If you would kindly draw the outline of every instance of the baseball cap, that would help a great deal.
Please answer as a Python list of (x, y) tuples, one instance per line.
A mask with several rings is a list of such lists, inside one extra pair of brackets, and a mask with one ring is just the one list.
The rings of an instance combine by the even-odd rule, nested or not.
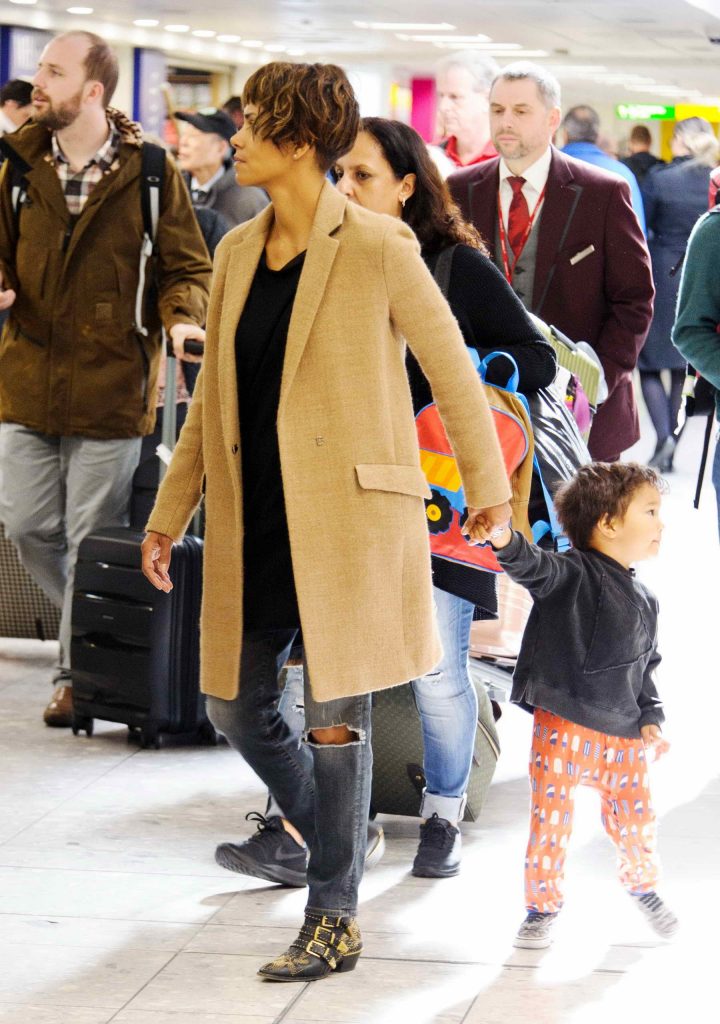
[(176, 119), (189, 123), (201, 132), (214, 133), (229, 141), (237, 131), (235, 124), (228, 114), (222, 110), (215, 108), (204, 108), (194, 113), (180, 112), (175, 113)]

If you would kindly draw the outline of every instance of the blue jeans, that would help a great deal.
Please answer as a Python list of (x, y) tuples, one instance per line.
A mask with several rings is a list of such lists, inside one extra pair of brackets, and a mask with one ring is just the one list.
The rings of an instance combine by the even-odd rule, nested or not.
[(477, 724), (478, 708), (477, 695), (469, 674), (468, 663), (471, 627), (474, 609), (474, 604), (434, 587), (437, 622), (444, 653), (443, 659), (432, 672), (411, 682), (422, 726), (424, 750), (424, 769), (426, 784), (420, 811), (421, 817), (428, 818), (435, 812), (442, 818), (454, 821), (461, 820), (466, 800), (466, 792), (472, 761)]
[[(293, 629), (247, 633), (243, 640), (239, 694), (232, 702), (208, 696), (208, 715), (216, 729), (226, 737), (231, 746), (240, 753), (274, 795), (289, 821), (301, 832), (311, 852), (308, 869), (309, 896), (306, 910), (331, 916), (355, 916), (357, 909), (358, 889), (364, 867), (372, 772), (370, 694), (317, 703), (312, 697), (308, 667), (304, 665), (305, 689), (305, 730), (300, 743), (278, 710), (279, 697), (278, 673), (287, 658), (296, 634)], [(345, 745), (313, 743), (311, 731), (345, 724), (358, 737)]]
[(720, 536), (720, 431), (716, 438), (716, 446), (713, 464), (712, 477), (713, 484), (715, 488), (718, 511), (718, 530)]
[[(473, 757), (478, 711), (477, 695), (468, 670), (469, 641), (474, 608), (473, 604), (434, 587), (436, 617), (445, 656), (434, 671), (411, 683), (422, 726), (426, 785), (420, 811), (421, 816), (427, 818), (437, 811), (439, 817), (454, 821), (462, 817), (466, 800), (466, 790)], [(298, 672), (290, 668), (279, 705), (279, 709), (290, 730), (298, 736), (302, 730), (302, 681)], [(283, 816), (282, 803), (271, 791), (266, 814)]]

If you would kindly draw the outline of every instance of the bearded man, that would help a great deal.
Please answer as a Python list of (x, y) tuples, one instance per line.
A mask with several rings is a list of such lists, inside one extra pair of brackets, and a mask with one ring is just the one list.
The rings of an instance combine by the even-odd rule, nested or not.
[[(179, 353), (187, 336), (202, 340), (211, 266), (179, 171), (166, 159), (154, 257), (149, 265), (144, 300), (152, 281), (154, 299), (144, 304), (144, 333), (134, 329), (143, 228), (141, 201), (142, 141), (139, 128), (109, 106), (118, 78), (117, 58), (103, 38), (83, 31), (62, 34), (45, 46), (32, 86), (33, 120), (1, 142), (6, 158), (0, 178), (0, 310), (10, 310), (0, 344), (0, 517), (28, 572), (62, 610), (56, 690), (44, 716), (47, 725), (72, 725), (72, 701), (69, 668), (72, 596), (75, 561), (80, 541), (95, 528), (126, 524), (132, 477), (138, 461), (142, 436), (153, 432), (162, 325)], [(13, 195), (18, 169), (22, 171), (26, 197), (17, 209)]]

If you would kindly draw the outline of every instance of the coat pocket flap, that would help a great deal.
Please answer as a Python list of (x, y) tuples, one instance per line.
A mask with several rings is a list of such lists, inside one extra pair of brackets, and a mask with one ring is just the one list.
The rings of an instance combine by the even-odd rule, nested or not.
[(363, 464), (355, 467), (359, 484), (361, 488), (401, 493), (428, 499), (432, 496), (424, 475), (419, 467), (390, 464)]

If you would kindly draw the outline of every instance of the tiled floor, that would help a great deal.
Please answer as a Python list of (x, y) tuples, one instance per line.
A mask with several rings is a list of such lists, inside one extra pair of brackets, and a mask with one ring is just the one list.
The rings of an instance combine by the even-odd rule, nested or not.
[(718, 553), (713, 493), (708, 485), (699, 514), (692, 510), (689, 497), (699, 442), (695, 425), (682, 444), (666, 510), (667, 528), (662, 557), (641, 572), (661, 597), (664, 661), (660, 681), (668, 712), (667, 735), (675, 742), (671, 754), (653, 770), (668, 900), (682, 917), (683, 931), (672, 945), (656, 941), (613, 878), (613, 859), (590, 795), (581, 803), (568, 872), (568, 902), (550, 952), (514, 951), (510, 941), (522, 914), (521, 870), (526, 830), (525, 762), (530, 719), (515, 708), (506, 708), (501, 724), (502, 757), (482, 821), (464, 828), (465, 856), (460, 877), (434, 882), (408, 876), (418, 825), (410, 819), (386, 818), (387, 856), (363, 881), (361, 917), (367, 949), (355, 973), (308, 986), (268, 984), (256, 978), (257, 966), (286, 946), (301, 919), (304, 892), (277, 888), (224, 872), (212, 862), (215, 842), (245, 833), (244, 812), (262, 807), (262, 787), (228, 748), (144, 751), (128, 745), (122, 729), (101, 724), (92, 740), (45, 728), (40, 721), (53, 659), (53, 645), (0, 640), (0, 1022), (19, 1024), (301, 1024), (318, 1021), (346, 1024), (587, 1024), (610, 1020), (717, 1021), (717, 924), (720, 919), (720, 786), (715, 718), (719, 677), (714, 641), (718, 627)]

